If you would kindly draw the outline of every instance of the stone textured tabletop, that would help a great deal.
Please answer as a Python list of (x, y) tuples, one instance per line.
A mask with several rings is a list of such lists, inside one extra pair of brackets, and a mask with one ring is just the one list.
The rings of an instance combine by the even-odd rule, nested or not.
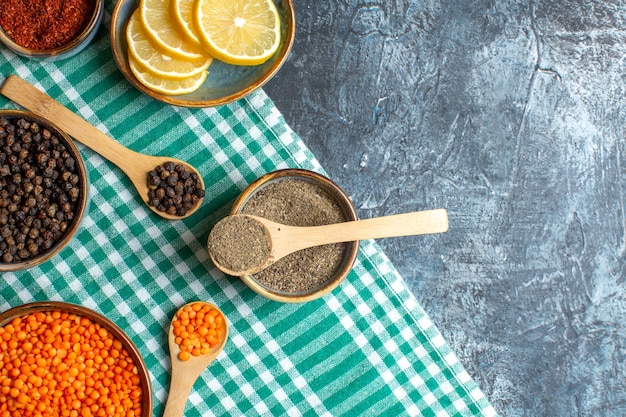
[(362, 218), (440, 207), (449, 210), (450, 230), (444, 235), (378, 240), (451, 346), (498, 411), (504, 416), (617, 416), (626, 415), (626, 208), (626, 4), (616, 0), (477, 1), (295, 0), (297, 33), (290, 59), (265, 89), (329, 174), (351, 195)]

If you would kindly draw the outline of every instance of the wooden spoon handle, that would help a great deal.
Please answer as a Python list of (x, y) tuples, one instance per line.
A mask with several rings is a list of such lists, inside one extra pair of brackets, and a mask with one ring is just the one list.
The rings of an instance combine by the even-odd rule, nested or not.
[(280, 236), (281, 232), (289, 236), (289, 239), (277, 239), (272, 241), (273, 249), (277, 254), (284, 251), (291, 252), (308, 247), (324, 244), (335, 243), (357, 240), (418, 235), (444, 232), (448, 230), (448, 218), (446, 209), (435, 209), (380, 217), (321, 226), (301, 228), (297, 227), (286, 227), (273, 228), (270, 234)]
[(85, 120), (30, 84), (15, 75), (9, 75), (0, 86), (0, 93), (31, 112), (49, 120), (71, 136), (77, 141), (90, 148), (117, 166), (130, 178), (143, 202), (154, 212), (167, 219), (178, 220), (191, 215), (200, 207), (200, 201), (183, 216), (158, 210), (154, 205), (150, 204), (147, 177), (149, 171), (167, 162), (179, 163), (185, 166), (188, 171), (197, 173), (201, 186), (204, 190), (204, 184), (200, 175), (194, 167), (178, 159), (168, 157), (147, 155), (131, 150), (105, 134)]
[(132, 165), (137, 163), (138, 159), (143, 159), (144, 155), (140, 154), (125, 147), (96, 128), (85, 120), (57, 102), (49, 96), (15, 75), (9, 75), (0, 88), (1, 93), (16, 103), (38, 115), (51, 121), (74, 138), (90, 148), (116, 165), (128, 175), (132, 170)]
[(172, 373), (169, 392), (164, 412), (163, 417), (181, 417), (183, 415), (189, 395), (197, 377), (191, 377), (183, 368), (173, 368)]

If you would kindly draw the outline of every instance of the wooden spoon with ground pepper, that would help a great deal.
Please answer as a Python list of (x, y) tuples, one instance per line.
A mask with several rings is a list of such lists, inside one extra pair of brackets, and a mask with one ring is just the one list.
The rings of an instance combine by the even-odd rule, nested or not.
[[(151, 156), (132, 151), (99, 130), (82, 118), (63, 106), (47, 95), (15, 75), (9, 75), (0, 88), (1, 93), (18, 104), (34, 113), (51, 121), (75, 139), (98, 153), (120, 168), (131, 180), (138, 192), (140, 197), (153, 212), (169, 220), (178, 220), (193, 214), (201, 205), (204, 194), (204, 185), (202, 177), (194, 167), (180, 160), (169, 157)], [(169, 163), (176, 165), (181, 165), (188, 174), (193, 174), (196, 181), (197, 195), (193, 200), (195, 205), (185, 210), (174, 213), (159, 209), (150, 198), (150, 187), (148, 183), (148, 176), (150, 172)]]
[(249, 275), (260, 271), (283, 257), (299, 250), (319, 245), (369, 239), (440, 233), (448, 231), (448, 218), (446, 209), (436, 209), (326, 225), (307, 227), (288, 226), (255, 216), (245, 215), (234, 215), (226, 217), (216, 224), (209, 235), (208, 250), (213, 263), (226, 274), (237, 276)]

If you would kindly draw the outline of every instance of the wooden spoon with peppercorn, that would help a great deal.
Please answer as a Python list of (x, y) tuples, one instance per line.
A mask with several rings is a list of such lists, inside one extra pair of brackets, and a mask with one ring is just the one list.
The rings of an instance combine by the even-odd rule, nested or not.
[(249, 275), (259, 272), (283, 257), (300, 250), (320, 245), (369, 239), (440, 233), (448, 231), (448, 218), (446, 209), (435, 209), (332, 224), (319, 226), (302, 227), (280, 224), (261, 217), (240, 214), (228, 216), (218, 222), (211, 230), (207, 245), (209, 254), (214, 264), (224, 273), (235, 276)]
[(184, 218), (194, 213), (200, 206), (205, 194), (205, 190), (202, 177), (194, 167), (178, 159), (167, 157), (145, 155), (129, 149), (103, 133), (85, 120), (60, 104), (49, 96), (15, 75), (9, 75), (0, 88), (0, 93), (32, 112), (51, 121), (75, 139), (96, 152), (117, 166), (130, 178), (141, 198), (153, 212), (167, 219), (176, 220)]

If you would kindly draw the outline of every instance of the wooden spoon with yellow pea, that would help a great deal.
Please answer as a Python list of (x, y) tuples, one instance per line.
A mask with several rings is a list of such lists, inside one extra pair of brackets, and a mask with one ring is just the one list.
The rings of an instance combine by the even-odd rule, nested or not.
[(173, 318), (169, 328), (168, 341), (172, 366), (170, 388), (163, 417), (178, 417), (182, 416), (186, 405), (187, 399), (196, 380), (223, 349), (228, 335), (228, 328), (226, 320), (223, 314), (215, 305), (205, 302), (195, 301), (180, 308)]

